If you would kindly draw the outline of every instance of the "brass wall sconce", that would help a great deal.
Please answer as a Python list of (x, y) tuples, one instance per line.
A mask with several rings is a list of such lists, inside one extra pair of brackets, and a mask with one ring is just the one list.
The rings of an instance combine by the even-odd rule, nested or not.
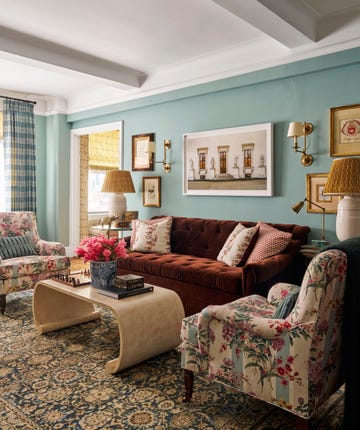
[[(307, 153), (308, 148), (307, 145), (307, 141), (306, 136), (312, 133), (313, 129), (313, 124), (308, 122), (300, 123), (302, 122), (290, 122), (287, 137), (291, 138), (291, 136), (294, 140), (293, 148), (295, 152), (298, 152), (303, 154), (301, 158), (301, 163), (305, 166), (310, 166), (313, 162), (313, 156)], [(304, 137), (304, 142), (302, 150), (298, 147), (298, 137), (302, 136)]]
[(304, 200), (298, 202), (291, 207), (294, 212), (299, 213), (302, 208), (303, 208), (305, 201), (306, 201), (319, 208), (322, 210), (322, 231), (321, 240), (313, 240), (312, 243), (317, 246), (322, 247), (328, 244), (328, 243), (325, 238), (325, 208), (321, 206), (306, 198), (302, 199)]
[[(169, 173), (171, 169), (171, 164), (173, 164), (169, 161), (167, 161), (167, 151), (170, 150), (171, 146), (171, 141), (169, 140), (164, 140), (164, 153), (163, 160), (161, 161), (155, 161), (155, 163), (160, 163), (163, 165), (164, 171), (165, 173)], [(149, 152), (154, 153), (156, 152), (155, 142), (154, 142), (149, 141), (146, 145), (145, 152)]]

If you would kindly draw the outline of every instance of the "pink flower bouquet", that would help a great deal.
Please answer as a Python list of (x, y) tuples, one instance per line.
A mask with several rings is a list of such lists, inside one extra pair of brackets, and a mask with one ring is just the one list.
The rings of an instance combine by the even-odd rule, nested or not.
[(86, 238), (81, 241), (79, 247), (75, 248), (75, 252), (78, 256), (83, 258), (85, 263), (89, 261), (111, 261), (116, 260), (120, 258), (127, 258), (127, 254), (126, 243), (124, 239), (120, 239), (115, 237), (111, 238), (107, 238), (103, 235), (98, 235), (100, 236), (95, 236)]

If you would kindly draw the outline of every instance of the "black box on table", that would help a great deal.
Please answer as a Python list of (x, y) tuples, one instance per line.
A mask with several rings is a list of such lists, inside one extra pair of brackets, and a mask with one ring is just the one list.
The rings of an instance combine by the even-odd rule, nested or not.
[(127, 274), (120, 276), (116, 276), (114, 280), (114, 287), (128, 290), (132, 290), (138, 288), (143, 288), (144, 286), (144, 277), (132, 274)]

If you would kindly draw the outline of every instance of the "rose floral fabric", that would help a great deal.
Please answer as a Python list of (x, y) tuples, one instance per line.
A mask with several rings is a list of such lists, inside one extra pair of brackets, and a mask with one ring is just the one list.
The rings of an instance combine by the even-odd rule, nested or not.
[(165, 254), (169, 253), (171, 249), (170, 244), (170, 235), (172, 223), (172, 217), (165, 217), (159, 219), (146, 221), (138, 220), (133, 220), (132, 223), (133, 233), (130, 245), (133, 251)]
[(65, 247), (62, 243), (41, 240), (38, 233), (35, 213), (30, 211), (13, 211), (11, 212), (0, 212), (0, 237), (28, 236), (34, 246), (37, 255), (28, 255), (0, 260), (0, 295), (4, 295), (12, 292), (32, 288), (40, 280), (48, 278), (55, 274), (65, 274), (69, 273), (70, 259), (66, 256)]
[(231, 267), (242, 265), (246, 260), (252, 249), (252, 246), (255, 242), (258, 230), (258, 227), (247, 228), (240, 223), (234, 228), (232, 233), (230, 234), (223, 247), (220, 251), (217, 260), (222, 262), (226, 264)]
[(342, 383), (340, 364), (342, 336), (341, 335), (347, 260), (345, 252), (332, 249), (323, 252), (314, 257), (305, 274), (295, 306), (286, 319), (272, 319), (278, 303), (295, 287), (290, 284), (280, 283), (272, 287), (267, 298), (257, 295), (247, 296), (222, 306), (211, 305), (199, 313), (183, 320), (181, 332), (182, 367), (195, 372), (205, 372), (211, 380), (224, 383), (260, 399), (278, 406), (304, 418), (309, 418), (324, 401), (328, 399)]

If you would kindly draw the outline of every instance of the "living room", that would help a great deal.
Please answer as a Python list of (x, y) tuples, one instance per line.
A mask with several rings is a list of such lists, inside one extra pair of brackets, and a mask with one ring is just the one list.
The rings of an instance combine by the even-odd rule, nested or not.
[[(158, 92), (149, 90), (138, 97), (111, 97), (111, 87), (106, 88), (108, 96), (93, 102), (89, 93), (77, 102), (70, 98), (55, 97), (50, 93), (39, 95), (35, 89), (14, 90), (15, 86), (5, 86), (0, 79), (1, 94), (36, 101), (35, 116), (37, 191), (37, 218), (40, 237), (50, 241), (59, 241), (66, 245), (68, 255), (73, 255), (78, 239), (72, 228), (78, 217), (76, 186), (78, 185), (74, 149), (78, 137), (93, 130), (118, 128), (121, 133), (122, 159), (120, 167), (130, 171), (136, 192), (126, 194), (128, 211), (138, 211), (140, 219), (148, 219), (157, 215), (170, 215), (228, 220), (297, 224), (311, 227), (309, 240), (322, 238), (322, 212), (305, 208), (297, 214), (291, 208), (293, 204), (309, 196), (308, 181), (320, 173), (326, 176), (336, 156), (331, 146), (331, 108), (359, 105), (358, 82), (360, 71), (360, 38), (352, 26), (353, 35), (336, 47), (327, 41), (310, 42), (307, 50), (284, 48), (288, 52), (278, 61), (271, 59), (271, 48), (264, 58), (263, 67), (260, 60), (238, 72), (238, 58), (232, 74), (211, 73), (210, 64), (202, 77), (192, 80), (184, 74), (184, 81), (190, 85), (166, 85)], [(184, 193), (184, 135), (269, 123), (272, 125), (272, 148), (271, 173), (273, 179), (270, 195), (220, 195)], [(166, 153), (171, 165), (170, 171), (165, 173), (162, 163), (155, 163), (151, 171), (132, 170), (133, 156), (132, 136), (155, 133), (155, 162), (163, 160), (165, 140), (171, 140), (171, 147)], [(313, 132), (307, 136), (308, 152), (314, 157), (311, 166), (302, 166), (300, 153), (293, 152), (293, 138), (287, 137), (289, 124), (295, 121), (313, 123)], [(161, 207), (143, 206), (143, 176), (161, 177)], [(336, 212), (325, 213), (325, 238), (330, 244), (336, 241)], [(358, 6), (353, 4), (353, 17), (357, 18)], [(303, 146), (303, 137), (299, 137), (299, 145)], [(359, 151), (348, 155), (360, 155)]]

